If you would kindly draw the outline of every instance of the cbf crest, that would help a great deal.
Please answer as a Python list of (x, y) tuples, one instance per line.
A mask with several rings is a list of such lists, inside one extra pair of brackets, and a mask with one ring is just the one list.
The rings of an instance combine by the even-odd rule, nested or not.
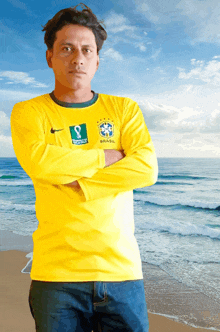
[(99, 132), (100, 136), (107, 139), (113, 137), (114, 135), (114, 125), (113, 121), (112, 121), (109, 119), (102, 119), (104, 120), (100, 120), (100, 122), (98, 124)]

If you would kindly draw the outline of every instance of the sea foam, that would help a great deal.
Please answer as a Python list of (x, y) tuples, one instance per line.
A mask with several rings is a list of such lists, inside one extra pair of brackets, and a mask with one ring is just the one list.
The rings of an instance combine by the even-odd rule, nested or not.
[(134, 196), (134, 201), (153, 204), (160, 206), (172, 206), (179, 205), (179, 206), (195, 208), (199, 209), (218, 210), (220, 210), (220, 207), (219, 202), (205, 202), (199, 201), (193, 200), (195, 201), (189, 200), (191, 201), (186, 200), (180, 201), (182, 200), (168, 198), (160, 197), (146, 197), (136, 194), (136, 196)]
[(35, 211), (35, 205), (33, 204), (17, 204), (13, 203), (10, 201), (8, 201), (0, 200), (0, 209), (7, 210), (20, 210), (31, 211)]

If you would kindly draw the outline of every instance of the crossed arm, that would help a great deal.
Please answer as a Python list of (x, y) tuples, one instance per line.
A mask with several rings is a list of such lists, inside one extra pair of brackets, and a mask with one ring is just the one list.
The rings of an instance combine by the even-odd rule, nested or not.
[(86, 150), (78, 148), (74, 150), (70, 148), (50, 144), (46, 143), (44, 123), (48, 121), (46, 114), (42, 112), (38, 105), (35, 107), (21, 103), (14, 106), (11, 117), (12, 140), (17, 159), (23, 168), (33, 181), (41, 181), (48, 182), (52, 185), (65, 185), (74, 187), (77, 191), (82, 190), (86, 200), (91, 200), (117, 194), (121, 192), (152, 185), (156, 182), (158, 171), (157, 160), (153, 144), (144, 120), (142, 113), (137, 104), (132, 101), (128, 101), (124, 107), (126, 111), (124, 112), (121, 120), (122, 124), (120, 131), (120, 135), (122, 151), (113, 150), (91, 149)]
[[(107, 167), (117, 162), (125, 157), (125, 155), (123, 151), (116, 150), (112, 149), (106, 149), (104, 150), (105, 156), (105, 167)], [(75, 189), (79, 191), (81, 189), (79, 184), (77, 180), (72, 182), (68, 184), (67, 185), (67, 186), (71, 186), (75, 188)]]

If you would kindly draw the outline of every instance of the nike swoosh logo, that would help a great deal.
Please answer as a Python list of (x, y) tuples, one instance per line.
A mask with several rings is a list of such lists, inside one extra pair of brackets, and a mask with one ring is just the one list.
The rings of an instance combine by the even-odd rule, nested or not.
[(65, 129), (54, 129), (52, 127), (50, 132), (53, 133), (64, 130)]

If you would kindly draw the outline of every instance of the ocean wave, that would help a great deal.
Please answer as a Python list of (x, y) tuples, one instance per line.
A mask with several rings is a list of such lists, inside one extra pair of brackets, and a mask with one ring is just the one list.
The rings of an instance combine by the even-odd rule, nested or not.
[(160, 175), (159, 174), (158, 179), (180, 179), (184, 180), (188, 179), (197, 180), (217, 180), (217, 179), (206, 177), (195, 176), (185, 175)]
[(155, 198), (151, 197), (143, 199), (135, 199), (135, 195), (134, 197), (134, 201), (139, 202), (143, 202), (143, 204), (152, 204), (160, 206), (179, 206), (187, 208), (203, 209), (208, 210), (213, 210), (220, 211), (220, 206), (218, 201), (218, 203), (214, 202), (214, 203), (209, 202), (193, 201), (183, 201), (181, 202), (177, 200), (172, 199), (162, 198), (157, 197)]
[(173, 235), (186, 236), (199, 236), (208, 237), (212, 239), (215, 239), (220, 240), (220, 229), (214, 228), (212, 228), (206, 225), (194, 225), (188, 222), (181, 223), (179, 222), (175, 222), (175, 224), (169, 224), (161, 223), (157, 221), (156, 223), (148, 223), (144, 224), (144, 229), (147, 230), (156, 231), (160, 233), (168, 233)]
[(33, 185), (33, 182), (29, 179), (25, 180), (15, 181), (0, 181), (0, 186), (28, 186)]
[(220, 261), (218, 260), (210, 260), (212, 261), (208, 260), (209, 261), (201, 260), (202, 261), (196, 260), (192, 260), (184, 259), (183, 261), (190, 264), (205, 265), (216, 264), (220, 265)]
[(216, 224), (206, 224), (206, 226), (213, 228), (219, 228), (220, 230), (220, 225)]
[(0, 179), (11, 179), (9, 180), (14, 179), (21, 179), (21, 177), (19, 176), (6, 175), (2, 175), (1, 177), (0, 175)]
[(154, 184), (157, 185), (179, 185), (177, 186), (182, 185), (193, 185), (192, 183), (180, 182), (179, 182), (171, 181), (173, 182), (169, 181), (158, 181)]
[[(177, 316), (165, 314), (159, 312), (155, 312), (148, 309), (148, 312), (151, 314), (153, 314), (165, 317), (170, 319), (176, 322), (186, 324), (184, 325), (189, 326), (195, 329), (195, 330), (199, 328), (201, 329), (202, 325), (201, 327), (196, 325), (191, 322), (192, 316), (192, 314), (191, 313), (189, 317), (186, 316), (188, 315), (183, 316), (186, 318), (184, 318), (180, 315), (181, 316)], [(213, 327), (206, 327), (207, 332), (208, 330), (212, 331), (216, 331), (218, 332), (219, 330)], [(174, 279), (176, 279), (176, 276), (174, 276)], [(189, 319), (188, 321), (187, 318)]]
[(32, 204), (17, 204), (13, 203), (10, 201), (5, 201), (1, 200), (0, 203), (0, 209), (5, 210), (16, 210), (21, 211), (19, 210), (31, 211), (35, 211), (35, 206), (34, 204), (30, 205)]

